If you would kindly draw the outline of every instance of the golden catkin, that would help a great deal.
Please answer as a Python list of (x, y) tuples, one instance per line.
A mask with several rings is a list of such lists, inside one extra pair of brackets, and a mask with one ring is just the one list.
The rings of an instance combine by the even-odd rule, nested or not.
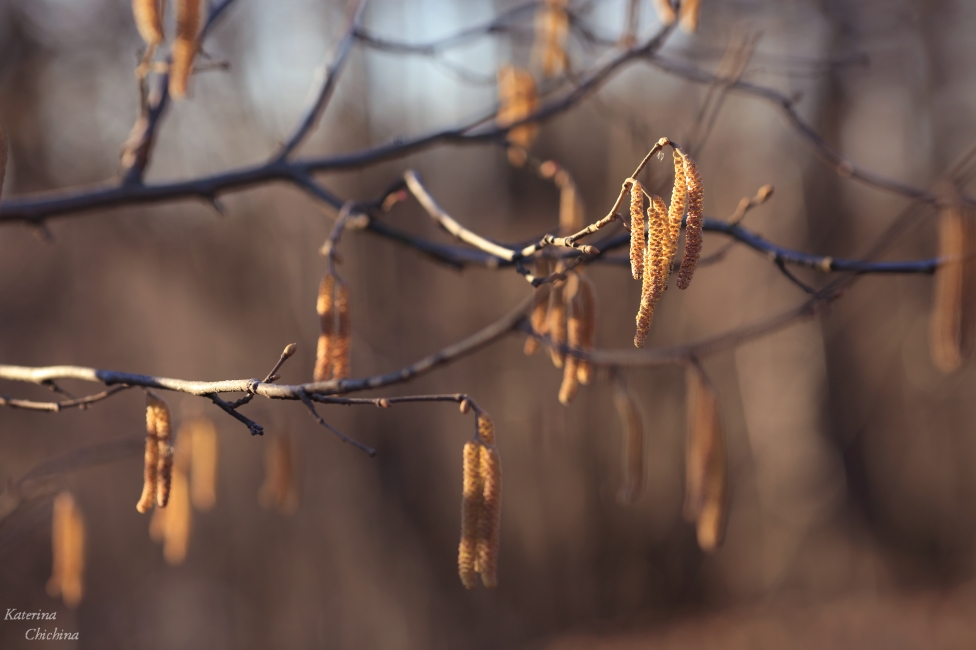
[(663, 211), (663, 200), (656, 196), (651, 196), (651, 201), (647, 211), (649, 237), (645, 253), (641, 299), (639, 310), (636, 317), (636, 330), (634, 342), (636, 347), (643, 347), (653, 319), (654, 309), (667, 281), (666, 275), (661, 276), (666, 252), (668, 233), (666, 217)]
[[(580, 283), (578, 297), (582, 314), (582, 331), (579, 348), (588, 351), (594, 349), (596, 336), (596, 315), (597, 309), (596, 290), (592, 280), (582, 272), (579, 275)], [(577, 378), (580, 384), (588, 385), (592, 379), (593, 369), (592, 363), (584, 359), (578, 359)]]
[(159, 45), (164, 39), (162, 19), (158, 0), (132, 0), (132, 9), (135, 22), (138, 32), (147, 45)]
[(673, 262), (674, 248), (667, 208), (662, 198), (656, 195), (652, 195), (648, 212), (648, 227), (650, 231), (646, 265), (649, 266), (653, 281), (653, 291), (652, 306), (656, 306), (667, 287)]
[(686, 465), (686, 487), (684, 513), (687, 520), (696, 522), (699, 546), (706, 552), (713, 552), (723, 542), (727, 511), (728, 465), (726, 448), (718, 410), (718, 398), (714, 389), (698, 367), (690, 366), (687, 372), (688, 398)]
[[(583, 318), (583, 309), (579, 299), (579, 290), (580, 282), (578, 273), (572, 273), (566, 281), (564, 291), (564, 299), (567, 304), (567, 344), (573, 348), (581, 348), (584, 331)], [(579, 359), (575, 355), (567, 354), (564, 361), (563, 377), (558, 396), (559, 401), (564, 405), (569, 405), (576, 396), (579, 385), (577, 374)]]
[(567, 0), (545, 0), (536, 15), (535, 22), (535, 39), (533, 45), (533, 58), (540, 64), (543, 74), (547, 78), (560, 74), (565, 70), (567, 61), (565, 43), (569, 28), (569, 17), (566, 11)]
[(146, 414), (147, 434), (145, 442), (144, 465), (144, 482), (142, 494), (136, 506), (139, 513), (146, 513), (156, 503), (159, 456), (159, 446), (156, 434), (157, 417), (155, 409), (147, 394), (147, 405)]
[(266, 508), (274, 508), (283, 514), (292, 514), (298, 509), (298, 493), (295, 481), (295, 471), (290, 438), (286, 435), (274, 436), (267, 444), (265, 455), (265, 481), (259, 492), (259, 503)]
[[(548, 322), (547, 320), (549, 301), (549, 296), (552, 285), (547, 283), (537, 288), (530, 317), (530, 323), (533, 330), (538, 334), (546, 334)], [(551, 268), (550, 261), (544, 258), (538, 258), (535, 263), (535, 276), (544, 277), (549, 275)], [(527, 355), (533, 355), (539, 348), (539, 340), (529, 335), (526, 339), (523, 352)]]
[(477, 565), (485, 587), (492, 588), (497, 587), (497, 565), (500, 542), (500, 525), (502, 481), (500, 458), (494, 445), (480, 448), (480, 470), (483, 488), (483, 500), (477, 547)]
[(700, 6), (700, 0), (681, 0), (679, 20), (682, 30), (688, 33), (694, 33), (697, 29), (699, 20)]
[(332, 379), (344, 379), (350, 377), (350, 357), (351, 335), (350, 305), (348, 287), (344, 282), (338, 281), (336, 288), (335, 306), (337, 321), (334, 351), (332, 355)]
[[(506, 64), (498, 72), (499, 109), (495, 120), (500, 127), (504, 127), (530, 116), (536, 109), (538, 102), (536, 86), (530, 72)], [(524, 124), (509, 130), (506, 140), (515, 146), (509, 148), (508, 153), (509, 161), (516, 166), (523, 166), (527, 159), (524, 150), (529, 148), (537, 133), (537, 124)]]
[(158, 509), (154, 512), (150, 525), (150, 537), (155, 541), (163, 543), (163, 553), (165, 561), (172, 566), (180, 565), (186, 557), (192, 523), (192, 518), (189, 481), (185, 472), (182, 468), (177, 467), (173, 472), (172, 479), (172, 486), (169, 506), (164, 509)]
[(703, 240), (703, 191), (702, 180), (696, 165), (689, 155), (683, 154), (684, 174), (687, 185), (688, 197), (688, 213), (686, 223), (686, 236), (684, 252), (676, 284), (679, 289), (686, 289), (691, 281), (700, 256)]
[(495, 439), (493, 420), (487, 412), (482, 411), (477, 414), (478, 439), (484, 444), (489, 446), (494, 445)]
[(320, 321), (320, 335), (318, 341), (316, 360), (313, 373), (313, 380), (317, 382), (328, 380), (332, 378), (332, 358), (335, 345), (335, 277), (331, 274), (326, 274), (320, 283), (316, 306)]
[(6, 138), (2, 127), (0, 127), (0, 196), (2, 192), (5, 174), (8, 152), (8, 148)]
[(198, 49), (197, 38), (202, 23), (201, 6), (201, 0), (177, 0), (176, 7), (176, 37), (172, 47), (169, 83), (169, 92), (175, 98), (181, 98), (185, 96), (188, 88), (189, 78), (192, 71), (193, 63)]
[[(165, 401), (151, 393), (147, 393), (147, 430), (152, 430), (157, 443), (156, 502), (157, 507), (165, 507), (168, 502), (173, 461), (173, 448), (171, 442), (171, 416), (169, 408)], [(148, 424), (152, 419), (152, 426)]]
[(483, 511), (483, 485), (480, 462), (480, 445), (472, 440), (463, 445), (463, 475), (461, 519), (462, 525), (458, 556), (458, 569), (460, 578), (465, 587), (469, 589), (476, 586), (478, 570), (477, 555), (477, 546), (480, 535), (480, 524)]
[(643, 277), (643, 265), (647, 238), (644, 217), (644, 194), (642, 186), (636, 180), (631, 183), (630, 202), (630, 256), (632, 276), (636, 281)]
[(82, 601), (85, 546), (85, 527), (83, 518), (71, 494), (65, 491), (58, 494), (54, 501), (52, 523), (52, 575), (47, 584), (47, 592), (52, 597), (61, 596), (65, 604), (72, 609)]
[(676, 20), (676, 14), (672, 5), (671, 0), (653, 0), (655, 9), (657, 13), (658, 17), (662, 24), (666, 25), (670, 25)]
[(567, 315), (568, 307), (564, 294), (565, 282), (558, 284), (554, 284), (550, 292), (550, 299), (548, 311), (548, 318), (547, 331), (553, 344), (550, 350), (550, 355), (553, 365), (558, 368), (562, 368), (565, 360), (565, 353), (558, 347), (565, 344), (567, 340)]
[(674, 167), (674, 180), (670, 205), (668, 211), (669, 244), (668, 255), (668, 272), (670, 276), (671, 265), (677, 252), (682, 222), (688, 205), (688, 189), (685, 174), (685, 156), (677, 149), (673, 149)]
[(961, 365), (960, 335), (964, 271), (963, 267), (964, 225), (961, 209), (956, 205), (941, 208), (939, 220), (939, 257), (941, 262), (935, 273), (935, 289), (930, 326), (930, 338), (931, 352), (934, 364), (943, 372), (952, 372)]
[(190, 472), (191, 500), (194, 507), (201, 512), (209, 510), (216, 504), (216, 482), (218, 447), (216, 431), (213, 423), (209, 418), (201, 417), (192, 421), (188, 431), (191, 435), (190, 444), (191, 454)]
[(585, 219), (585, 208), (580, 197), (578, 188), (569, 172), (561, 168), (554, 174), (554, 180), (560, 190), (559, 232), (563, 235), (569, 235), (577, 232), (583, 228)]
[(633, 397), (627, 389), (618, 382), (615, 386), (614, 395), (614, 402), (621, 424), (623, 436), (622, 454), (623, 464), (623, 483), (619, 495), (620, 502), (633, 503), (638, 499), (643, 489), (644, 481), (644, 429), (639, 409)]

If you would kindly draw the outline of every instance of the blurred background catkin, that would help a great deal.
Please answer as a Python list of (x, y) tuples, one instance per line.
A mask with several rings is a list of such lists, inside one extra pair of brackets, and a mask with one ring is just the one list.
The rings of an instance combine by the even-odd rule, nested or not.
[[(729, 523), (722, 548), (705, 556), (683, 515), (685, 376), (680, 366), (629, 370), (625, 382), (645, 426), (643, 492), (630, 504), (617, 497), (641, 482), (625, 475), (613, 380), (600, 372), (567, 408), (557, 400), (562, 375), (543, 353), (526, 358), (515, 335), (387, 394), (469, 392), (494, 418), (505, 477), (497, 590), (465, 590), (457, 577), (462, 445), (474, 432), (454, 404), (405, 404), (386, 409), (319, 406), (329, 423), (379, 450), (372, 460), (318, 427), (298, 403), (256, 400), (242, 410), (267, 428), (263, 440), (202, 399), (167, 393), (176, 428), (204, 414), (214, 420), (219, 452), (214, 506), (193, 516), (186, 548), (163, 553), (134, 507), (141, 486), (145, 396), (133, 390), (93, 407), (54, 414), (0, 409), (0, 481), (15, 480), (39, 462), (85, 445), (130, 437), (138, 451), (124, 460), (58, 475), (48, 497), (31, 500), (0, 522), (0, 607), (58, 612), (57, 628), (79, 632), (81, 648), (962, 648), (976, 645), (974, 550), (976, 368), (971, 360), (947, 375), (931, 361), (929, 332), (934, 280), (913, 276), (867, 276), (817, 318), (702, 361), (717, 394), (729, 461)], [(280, 372), (286, 384), (311, 380), (320, 325), (314, 304), (326, 264), (318, 252), (335, 216), (290, 186), (272, 185), (223, 196), (226, 217), (193, 200), (52, 220), (48, 242), (20, 225), (0, 228), (0, 362), (25, 365), (76, 364), (188, 379), (262, 378), (289, 341), (300, 347)], [(802, 117), (855, 163), (918, 187), (933, 187), (976, 138), (976, 4), (962, 0), (704, 0), (696, 33), (675, 32), (662, 53), (715, 71), (731, 43), (755, 43), (742, 77), (792, 96)], [(820, 161), (771, 103), (730, 92), (706, 138), (697, 118), (710, 90), (637, 62), (620, 72), (597, 95), (542, 125), (530, 152), (569, 170), (590, 222), (604, 216), (626, 177), (658, 138), (668, 136), (692, 152), (703, 177), (705, 215), (724, 218), (763, 184), (775, 185), (775, 196), (745, 217), (745, 224), (777, 244), (836, 257), (859, 257), (909, 202), (844, 179)], [(139, 112), (133, 71), (143, 47), (128, 0), (0, 0), (0, 116), (9, 150), (4, 196), (100, 182), (117, 172), (119, 150)], [(188, 178), (263, 161), (300, 118), (314, 74), (337, 35), (345, 9), (337, 0), (238, 1), (206, 43), (205, 55), (231, 66), (194, 75), (187, 99), (171, 106), (156, 140), (148, 182)], [(346, 232), (339, 271), (350, 287), (352, 377), (389, 371), (460, 339), (505, 313), (529, 293), (525, 281), (511, 271), (449, 270), (412, 251), (361, 232)], [(494, 106), (501, 65), (533, 66), (533, 17), (526, 13), (520, 31), (483, 38), (433, 58), (354, 49), (332, 102), (301, 155), (332, 155), (461, 122)], [(513, 167), (501, 147), (444, 145), (357, 171), (323, 176), (325, 186), (344, 197), (369, 200), (409, 167), (417, 168), (439, 203), (462, 223), (490, 238), (515, 243), (558, 227), (559, 190), (527, 169)], [(762, 256), (736, 246), (720, 265), (700, 266), (688, 291), (669, 290), (657, 308), (647, 347), (696, 340), (798, 305), (804, 295)], [(422, 43), (487, 21), (516, 2), (505, 0), (374, 0), (365, 15), (367, 29), (391, 39)], [(49, 596), (52, 500), (64, 486), (84, 518), (84, 597), (74, 610)], [(631, 347), (640, 288), (624, 266), (594, 266), (598, 348)], [(934, 257), (938, 241), (938, 212), (926, 207), (889, 252), (890, 259)], [(629, 1), (569, 2), (595, 32), (615, 39), (626, 32)], [(412, 200), (383, 217), (423, 236), (445, 240)], [(28, 647), (24, 622), (0, 621), (0, 648)], [(648, 190), (668, 197), (672, 169), (669, 159), (651, 164)], [(594, 52), (571, 35), (567, 47), (569, 67), (592, 64)], [(651, 1), (641, 3), (638, 40), (660, 28)], [(49, 399), (46, 389), (2, 382), (0, 394)], [(289, 472), (266, 484), (265, 459), (285, 453)], [(725, 240), (705, 232), (705, 257)]]

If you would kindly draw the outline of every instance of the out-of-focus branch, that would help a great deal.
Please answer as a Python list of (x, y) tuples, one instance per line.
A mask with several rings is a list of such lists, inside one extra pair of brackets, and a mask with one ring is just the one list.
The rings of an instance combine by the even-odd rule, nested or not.
[(321, 117), (331, 97), (341, 71), (356, 38), (356, 31), (361, 22), (368, 0), (350, 0), (347, 10), (343, 34), (330, 53), (321, 70), (322, 81), (319, 89), (294, 132), (276, 155), (278, 159), (285, 159), (302, 144), (314, 129)]
[[(156, 133), (169, 103), (169, 76), (167, 72), (157, 76), (154, 91), (146, 96), (144, 82), (140, 79), (141, 99), (140, 114), (130, 133), (129, 137), (124, 145), (119, 175), (123, 186), (130, 185), (141, 185), (155, 139)], [(223, 0), (212, 6), (197, 41), (201, 43), (235, 0)]]

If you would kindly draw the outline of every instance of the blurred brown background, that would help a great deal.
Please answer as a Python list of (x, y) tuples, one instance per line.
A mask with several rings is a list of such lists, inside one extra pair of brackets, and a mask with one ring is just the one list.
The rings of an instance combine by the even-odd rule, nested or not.
[[(468, 391), (494, 416), (505, 473), (499, 589), (466, 591), (456, 576), (462, 445), (472, 426), (452, 405), (403, 405), (388, 410), (319, 408), (335, 427), (379, 449), (372, 460), (317, 427), (298, 404), (257, 400), (243, 410), (269, 432), (262, 440), (200, 398), (167, 396), (178, 418), (203, 411), (216, 421), (221, 449), (216, 509), (194, 517), (189, 553), (182, 566), (168, 567), (135, 507), (142, 477), (139, 457), (59, 476), (78, 500), (89, 529), (85, 599), (74, 611), (44, 593), (50, 570), (50, 498), (30, 501), (0, 524), (0, 609), (58, 611), (57, 628), (78, 631), (83, 648), (866, 648), (964, 648), (976, 645), (973, 551), (973, 364), (947, 376), (934, 369), (927, 348), (932, 282), (929, 276), (867, 276), (817, 319), (703, 361), (719, 392), (731, 460), (732, 500), (726, 546), (704, 557), (682, 515), (684, 379), (677, 366), (628, 371), (647, 425), (646, 490), (635, 506), (620, 505), (620, 432), (605, 376), (565, 409), (555, 400), (560, 376), (543, 355), (525, 358), (515, 336), (385, 395)], [(298, 341), (300, 353), (283, 367), (286, 383), (310, 380), (318, 325), (313, 304), (324, 264), (317, 251), (335, 217), (294, 188), (276, 184), (225, 196), (226, 218), (196, 201), (117, 210), (51, 221), (49, 243), (19, 225), (0, 228), (0, 361), (13, 365), (76, 364), (189, 379), (263, 377), (287, 342)], [(799, 98), (798, 110), (827, 140), (860, 165), (920, 187), (931, 187), (974, 141), (976, 5), (963, 0), (703, 1), (700, 32), (673, 35), (663, 53), (713, 70), (732, 39), (762, 34), (744, 77)], [(138, 108), (132, 71), (141, 45), (124, 0), (0, 0), (0, 115), (12, 146), (5, 195), (57, 189), (109, 179)], [(289, 133), (342, 19), (343, 6), (334, 0), (239, 1), (205, 46), (231, 69), (195, 76), (190, 99), (172, 106), (160, 132), (148, 181), (180, 179), (259, 162)], [(841, 178), (819, 160), (771, 105), (732, 92), (697, 156), (704, 177), (706, 214), (722, 218), (766, 182), (777, 187), (772, 201), (747, 216), (746, 224), (778, 244), (838, 257), (859, 256), (908, 203)], [(387, 241), (355, 231), (344, 236), (342, 273), (351, 284), (354, 376), (393, 370), (465, 336), (505, 313), (529, 292), (512, 271), (451, 271)], [(303, 156), (351, 151), (466, 120), (495, 102), (494, 72), (502, 62), (528, 63), (531, 32), (481, 39), (433, 59), (355, 49), (332, 103)], [(566, 165), (580, 186), (590, 222), (604, 215), (622, 182), (657, 137), (688, 138), (707, 90), (636, 62), (580, 107), (545, 124), (533, 152)], [(435, 197), (461, 222), (500, 241), (518, 241), (554, 227), (558, 192), (530, 173), (509, 167), (501, 147), (442, 146), (358, 172), (322, 177), (325, 185), (345, 198), (370, 199), (408, 167), (419, 168)], [(798, 305), (804, 295), (762, 257), (737, 246), (722, 264), (703, 268), (689, 292), (670, 291), (659, 307), (650, 346), (692, 341)], [(51, 414), (0, 409), (0, 481), (15, 480), (39, 462), (86, 444), (143, 436), (143, 396), (132, 390), (87, 410)], [(513, 3), (487, 0), (374, 0), (364, 22), (380, 36), (420, 43), (485, 21)], [(640, 288), (621, 267), (597, 266), (600, 348), (630, 347)], [(258, 506), (267, 437), (290, 434), (299, 460), (300, 508), (290, 517)], [(887, 256), (908, 259), (935, 256), (935, 212), (927, 208)], [(624, 1), (573, 3), (593, 30), (614, 39), (624, 29)], [(444, 239), (410, 201), (387, 216), (403, 229)], [(0, 648), (26, 647), (27, 622), (1, 621)], [(41, 388), (3, 382), (0, 394), (47, 398)], [(589, 65), (599, 53), (571, 39), (573, 64)], [(643, 2), (640, 35), (659, 29), (650, 4)], [(653, 174), (666, 184), (670, 165), (654, 163)], [(706, 254), (723, 240), (706, 234)]]

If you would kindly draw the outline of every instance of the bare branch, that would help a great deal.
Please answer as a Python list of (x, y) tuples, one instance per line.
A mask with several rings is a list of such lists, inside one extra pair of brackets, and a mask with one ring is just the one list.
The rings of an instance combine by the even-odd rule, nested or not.
[(296, 129), (275, 156), (281, 161), (296, 150), (315, 128), (323, 113), (330, 99), (341, 71), (356, 38), (356, 31), (362, 19), (368, 0), (349, 0), (342, 36), (333, 48), (318, 74), (322, 76), (321, 86)]

